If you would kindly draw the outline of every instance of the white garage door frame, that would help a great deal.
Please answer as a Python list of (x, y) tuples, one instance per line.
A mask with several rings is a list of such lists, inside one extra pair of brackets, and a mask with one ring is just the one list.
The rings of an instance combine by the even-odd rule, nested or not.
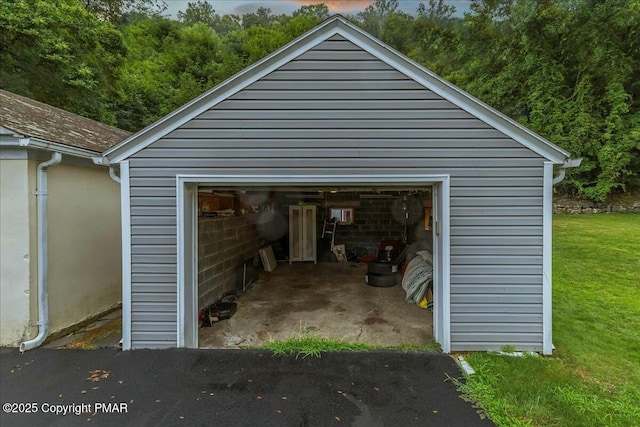
[(385, 187), (406, 187), (411, 188), (432, 187), (434, 192), (434, 328), (434, 337), (441, 345), (444, 352), (449, 353), (451, 347), (450, 334), (450, 175), (431, 175), (410, 174), (406, 175), (195, 175), (176, 175), (177, 242), (177, 305), (177, 347), (198, 348), (198, 330), (196, 321), (198, 313), (197, 224), (197, 189), (199, 184), (216, 185), (227, 187), (267, 187), (271, 188), (316, 186), (349, 187), (373, 187), (381, 189)]

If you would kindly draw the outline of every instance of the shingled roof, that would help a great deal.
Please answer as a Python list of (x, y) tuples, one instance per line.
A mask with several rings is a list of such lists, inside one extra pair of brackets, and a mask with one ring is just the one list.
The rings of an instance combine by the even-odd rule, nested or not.
[(100, 153), (130, 136), (130, 132), (95, 121), (55, 107), (0, 89), (0, 125), (23, 136), (34, 138), (50, 142), (93, 151)]

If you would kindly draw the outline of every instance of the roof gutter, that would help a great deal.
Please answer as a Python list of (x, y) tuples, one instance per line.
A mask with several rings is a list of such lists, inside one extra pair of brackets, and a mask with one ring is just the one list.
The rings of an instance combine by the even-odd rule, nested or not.
[(94, 164), (102, 166), (111, 166), (111, 164), (108, 158), (103, 156), (95, 156), (95, 155), (91, 158)]
[(109, 166), (109, 175), (111, 179), (117, 183), (122, 182), (119, 176), (116, 172), (116, 167), (119, 163), (110, 163), (108, 157), (98, 156), (93, 156), (92, 159), (93, 163), (100, 166)]
[(36, 193), (37, 201), (37, 235), (38, 245), (37, 250), (38, 256), (37, 263), (38, 277), (37, 275), (38, 297), (38, 334), (34, 339), (20, 343), (19, 351), (23, 353), (26, 351), (38, 347), (44, 342), (48, 335), (49, 329), (49, 313), (48, 306), (49, 302), (48, 293), (48, 244), (47, 211), (48, 189), (47, 169), (60, 163), (62, 159), (62, 154), (58, 152), (54, 152), (50, 160), (40, 163), (37, 167), (37, 189)]
[(574, 168), (579, 167), (582, 161), (582, 157), (577, 159), (570, 159), (566, 160), (560, 168), (559, 167), (558, 173), (553, 179), (552, 184), (555, 185), (561, 182), (565, 178), (566, 169), (570, 168)]
[(28, 138), (20, 138), (18, 145), (22, 147), (28, 147), (56, 152), (61, 154), (90, 159), (96, 156), (96, 152), (91, 150), (69, 146), (67, 145), (55, 143), (36, 138), (30, 137)]

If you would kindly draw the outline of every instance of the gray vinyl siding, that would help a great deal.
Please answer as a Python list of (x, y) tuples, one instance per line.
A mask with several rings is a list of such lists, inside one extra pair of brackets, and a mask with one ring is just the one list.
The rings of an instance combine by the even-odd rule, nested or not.
[(542, 250), (543, 158), (425, 88), (349, 42), (335, 36), (234, 95), (130, 157), (132, 256), (132, 348), (176, 346), (176, 238), (175, 175), (180, 173), (197, 174), (451, 174), (451, 351), (498, 349), (507, 344), (522, 349), (542, 350)]

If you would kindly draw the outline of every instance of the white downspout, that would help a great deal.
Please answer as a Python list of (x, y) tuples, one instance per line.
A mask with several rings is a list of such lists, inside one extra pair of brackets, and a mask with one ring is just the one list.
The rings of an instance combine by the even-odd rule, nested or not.
[(121, 180), (119, 176), (115, 173), (115, 169), (113, 165), (110, 165), (109, 168), (109, 175), (113, 181), (114, 180), (117, 183), (121, 183)]
[(553, 182), (552, 180), (553, 185), (555, 185), (561, 182), (565, 177), (566, 169), (564, 168), (560, 168), (557, 175), (553, 177)]
[(563, 165), (559, 167), (558, 173), (554, 178), (553, 176), (552, 184), (555, 185), (559, 183), (564, 179), (567, 167), (568, 168), (574, 168), (580, 166), (582, 159), (583, 158), (579, 158), (577, 159), (569, 160), (565, 161)]
[(38, 275), (37, 279), (38, 291), (38, 323), (39, 329), (38, 334), (34, 339), (20, 343), (19, 351), (23, 353), (26, 351), (37, 347), (43, 343), (47, 336), (49, 331), (48, 294), (48, 244), (47, 221), (47, 201), (48, 197), (47, 180), (47, 169), (60, 163), (62, 159), (62, 154), (54, 152), (50, 160), (40, 163), (37, 167), (37, 239), (38, 245), (37, 250), (38, 254), (37, 265)]

